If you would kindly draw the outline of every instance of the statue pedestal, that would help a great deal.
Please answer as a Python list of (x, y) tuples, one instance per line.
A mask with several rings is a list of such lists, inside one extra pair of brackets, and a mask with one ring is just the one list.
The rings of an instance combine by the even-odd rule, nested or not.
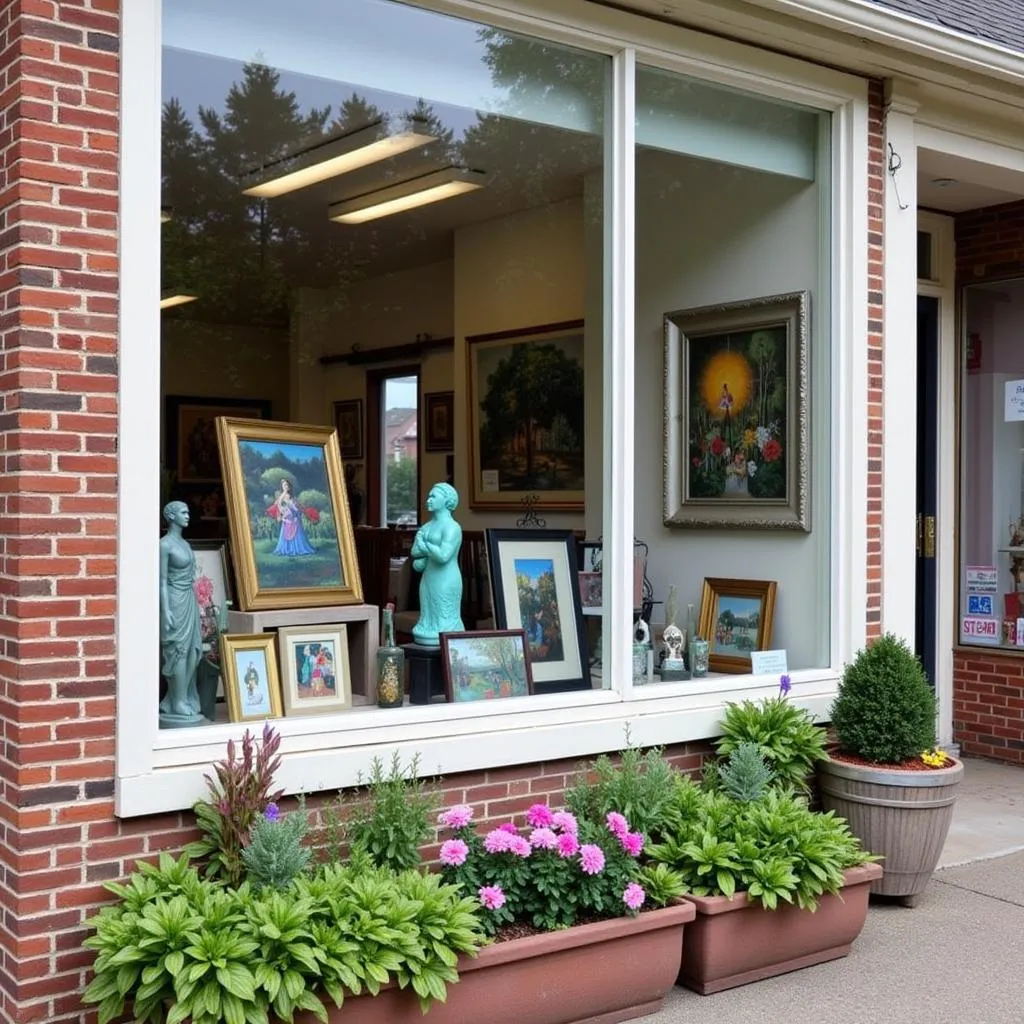
[(401, 645), (405, 652), (410, 682), (410, 704), (419, 705), (430, 703), (434, 697), (440, 696), (444, 700), (446, 693), (443, 676), (440, 647), (430, 647), (415, 643)]
[(192, 716), (182, 716), (163, 712), (159, 712), (159, 728), (163, 729), (184, 728), (192, 728), (212, 724), (212, 722), (200, 714)]

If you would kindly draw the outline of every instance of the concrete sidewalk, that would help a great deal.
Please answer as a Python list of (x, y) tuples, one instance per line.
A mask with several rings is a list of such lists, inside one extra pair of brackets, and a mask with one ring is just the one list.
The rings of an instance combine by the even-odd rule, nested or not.
[(915, 909), (873, 903), (864, 929), (847, 958), (706, 997), (678, 988), (669, 993), (664, 1010), (645, 1019), (653, 1024), (833, 1024), (924, 1024), (954, 1020), (967, 1024), (1022, 1024), (1024, 1020), (1024, 852), (1006, 853), (1014, 848), (1024, 851), (1024, 769), (967, 760), (965, 777), (948, 842), (939, 869)]

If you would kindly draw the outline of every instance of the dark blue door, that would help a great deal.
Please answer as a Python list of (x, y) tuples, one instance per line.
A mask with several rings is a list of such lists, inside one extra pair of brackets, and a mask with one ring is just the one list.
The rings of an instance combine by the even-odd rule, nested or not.
[(918, 297), (917, 357), (917, 442), (916, 449), (917, 511), (916, 650), (934, 688), (937, 632), (936, 538), (937, 512), (939, 314), (939, 302), (936, 298)]

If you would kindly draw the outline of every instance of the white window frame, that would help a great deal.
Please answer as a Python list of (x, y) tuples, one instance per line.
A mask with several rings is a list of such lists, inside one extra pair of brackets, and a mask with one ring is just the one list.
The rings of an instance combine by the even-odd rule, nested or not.
[[(611, 112), (609, 213), (604, 267), (610, 283), (606, 299), (605, 460), (604, 549), (610, 599), (604, 613), (605, 671), (618, 688), (522, 698), (510, 706), (452, 705), (389, 711), (374, 708), (326, 718), (277, 720), (284, 757), (279, 780), (288, 792), (311, 792), (353, 785), (373, 755), (397, 749), (405, 759), (419, 753), (425, 773), (448, 773), (590, 755), (623, 747), (627, 728), (634, 744), (674, 744), (714, 736), (725, 701), (766, 696), (778, 690), (775, 676), (737, 676), (632, 688), (630, 632), (612, 626), (632, 619), (634, 392), (634, 181), (635, 67), (639, 63), (831, 112), (831, 182), (831, 423), (830, 668), (792, 672), (792, 699), (822, 718), (832, 702), (841, 667), (865, 641), (867, 450), (867, 218), (868, 93), (866, 80), (622, 12), (560, 0), (496, 3), (479, 0), (413, 0), (414, 5), (612, 56), (615, 87)], [(159, 435), (159, 350), (161, 0), (134, 0), (122, 10), (120, 434), (115, 811), (122, 818), (183, 808), (205, 793), (203, 777), (243, 724), (160, 731), (152, 678), (158, 650), (158, 544), (159, 472), (154, 444)]]

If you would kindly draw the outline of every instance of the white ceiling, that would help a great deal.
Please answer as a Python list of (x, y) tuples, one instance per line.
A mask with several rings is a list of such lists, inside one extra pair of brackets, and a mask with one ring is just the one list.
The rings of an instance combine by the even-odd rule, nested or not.
[(953, 213), (1017, 201), (1024, 198), (1024, 172), (983, 163), (954, 155), (921, 148), (918, 152), (918, 206)]

